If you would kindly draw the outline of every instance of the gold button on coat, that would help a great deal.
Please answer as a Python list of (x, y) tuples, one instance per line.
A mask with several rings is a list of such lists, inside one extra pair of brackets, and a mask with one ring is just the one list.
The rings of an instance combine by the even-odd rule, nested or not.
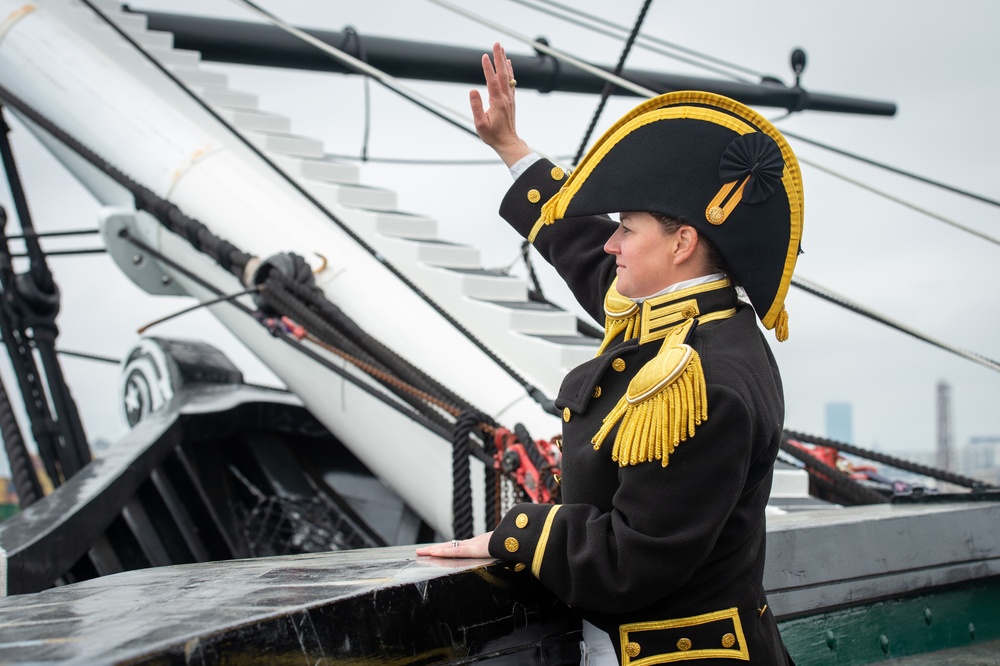
[(721, 644), (725, 648), (732, 648), (736, 641), (736, 636), (732, 633), (726, 633), (722, 638)]
[(611, 364), (613, 369), (618, 372), (622, 372), (626, 369), (626, 364), (624, 360), (620, 358), (615, 358)]
[(514, 572), (519, 572), (523, 571), (526, 567), (527, 566), (523, 563), (517, 563), (514, 567)]
[(552, 179), (557, 181), (562, 180), (565, 174), (564, 170), (557, 166), (551, 169), (550, 174)]
[(568, 407), (563, 409), (563, 418), (564, 422), (569, 422), (571, 419), (571, 415), (572, 415), (570, 410)]
[(527, 514), (521, 513), (515, 518), (515, 523), (518, 528), (523, 528), (527, 526), (529, 520)]
[(527, 192), (527, 198), (530, 203), (537, 203), (540, 201), (541, 197), (540, 191), (536, 189), (532, 189)]
[(641, 648), (639, 644), (635, 642), (630, 641), (626, 643), (624, 650), (627, 655), (632, 658), (636, 657), (640, 654)]
[(519, 547), (519, 544), (516, 538), (512, 537), (508, 537), (504, 543), (505, 548), (508, 552), (513, 553), (517, 551)]
[(594, 389), (592, 394), (593, 398), (598, 398), (601, 396), (602, 390), (600, 386), (596, 386)]
[(686, 638), (682, 638), (677, 641), (676, 646), (678, 650), (683, 651), (687, 651), (691, 649), (692, 643), (690, 639)]

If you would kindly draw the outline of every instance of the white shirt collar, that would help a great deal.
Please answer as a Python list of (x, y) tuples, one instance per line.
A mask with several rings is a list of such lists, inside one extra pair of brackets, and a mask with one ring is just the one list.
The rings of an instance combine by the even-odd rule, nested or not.
[(673, 284), (658, 292), (649, 296), (633, 298), (630, 300), (641, 305), (645, 300), (695, 286), (721, 279), (725, 277), (725, 273), (716, 273), (686, 280)]

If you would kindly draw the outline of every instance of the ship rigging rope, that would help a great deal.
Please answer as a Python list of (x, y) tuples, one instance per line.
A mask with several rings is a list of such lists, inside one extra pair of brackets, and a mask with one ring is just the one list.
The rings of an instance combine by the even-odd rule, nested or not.
[[(484, 463), (484, 488), (489, 489), (497, 483), (493, 462), (494, 446), (490, 435), (498, 425), (492, 418), (476, 409), (429, 376), (424, 374), (359, 328), (328, 301), (312, 299), (321, 311), (316, 313), (309, 307), (310, 293), (318, 292), (317, 288), (286, 280), (273, 270), (266, 279), (261, 295), (273, 307), (288, 314), (305, 329), (304, 338), (346, 361), (387, 387), (413, 409), (407, 409), (315, 354), (310, 355), (354, 384), (443, 438), (450, 432), (453, 466), (453, 531), (456, 538), (470, 538), (473, 534), (473, 516), (469, 456), (475, 457)], [(126, 240), (214, 292), (219, 291), (202, 279), (137, 240), (126, 236)], [(497, 496), (486, 491), (484, 512), (488, 519), (496, 513)], [(311, 351), (290, 335), (279, 335), (281, 339), (306, 353)], [(389, 369), (362, 347), (375, 347), (389, 365)], [(245, 306), (229, 297), (222, 297), (215, 301), (232, 303), (246, 313), (253, 314)], [(480, 446), (473, 446), (470, 437), (474, 430), (480, 431)], [(437, 392), (437, 396), (409, 382), (418, 382)], [(456, 418), (453, 425), (442, 418), (440, 411)], [(361, 343), (350, 338), (355, 337), (362, 338)], [(400, 372), (406, 379), (401, 378), (393, 372)], [(487, 523), (488, 530), (496, 523)], [(336, 330), (339, 324), (346, 330)], [(343, 347), (353, 349), (349, 354)]]
[(853, 185), (866, 190), (900, 205), (949, 225), (993, 244), (1000, 245), (1000, 239), (991, 236), (922, 207), (918, 206), (907, 200), (890, 194), (861, 181), (844, 175), (828, 168), (815, 163), (807, 163), (813, 168), (821, 171)]
[[(1000, 207), (1000, 200), (994, 199), (938, 181), (920, 175), (885, 163), (850, 152), (786, 130), (781, 130), (784, 135), (843, 156), (848, 157), (899, 175), (969, 198), (991, 205)], [(800, 158), (800, 162), (816, 166)]]
[[(559, 60), (573, 65), (593, 75), (642, 97), (651, 98), (659, 95), (660, 93), (589, 64), (563, 51), (554, 48), (545, 43), (526, 36), (473, 12), (458, 6), (446, 0), (427, 0), (482, 25), (489, 27), (530, 46), (536, 50)], [(1000, 201), (925, 177), (864, 156), (817, 141), (783, 129), (784, 135), (812, 145), (918, 181), (926, 184), (988, 204), (1000, 207)], [(811, 161), (798, 157), (800, 163), (815, 166)], [(829, 169), (823, 170), (832, 173)]]
[[(250, 0), (228, 0), (234, 4), (240, 5), (281, 30), (333, 57), (346, 66), (377, 81), (420, 107), (479, 140), (479, 137), (467, 113), (456, 110), (420, 93), (401, 82), (396, 78), (341, 50), (336, 48), (289, 24), (255, 4)], [(538, 153), (553, 162), (558, 163), (557, 158)]]
[(839, 470), (828, 465), (809, 453), (796, 447), (789, 442), (789, 436), (787, 432), (782, 435), (780, 445), (781, 450), (801, 461), (812, 479), (816, 481), (826, 490), (831, 490), (838, 495), (838, 500), (845, 499), (854, 504), (866, 505), (888, 503), (891, 499), (862, 484), (846, 475)]
[[(600, 100), (574, 158), (573, 165), (577, 165), (583, 156), (598, 121), (606, 105), (607, 100), (614, 88), (610, 82), (605, 82), (601, 94)], [(622, 73), (628, 55), (631, 51), (651, 4), (652, 0), (645, 0), (632, 29), (629, 34), (613, 73), (617, 76)]]
[[(0, 97), (126, 189), (135, 197), (137, 207), (148, 211), (170, 231), (187, 239), (193, 248), (212, 257), (223, 268), (242, 280), (252, 257), (232, 244), (212, 234), (205, 225), (183, 214), (178, 207), (133, 180), (43, 116), (1, 85)], [(388, 387), (414, 408), (408, 408), (354, 377), (287, 335), (279, 335), (280, 339), (296, 347), (363, 390), (445, 439), (451, 434), (454, 441), (455, 427), (449, 428), (440, 415), (420, 405), (421, 399), (410, 390), (391, 383)], [(311, 292), (299, 301), (294, 309), (296, 317), (311, 319), (313, 324), (328, 332), (334, 328), (322, 317), (338, 309), (314, 286)], [(291, 291), (303, 286), (272, 269), (267, 276), (262, 296), (263, 300), (282, 301), (286, 312), (294, 299), (288, 297)], [(453, 458), (475, 455), (484, 462), (487, 489), (495, 485), (489, 434), (486, 430), (496, 426), (492, 422), (481, 425), (483, 446), (475, 447), (465, 445), (460, 449), (453, 449)], [(217, 295), (221, 295), (221, 291), (131, 236), (123, 229), (122, 236), (151, 255), (180, 271)], [(390, 359), (449, 398), (457, 396), (411, 364), (392, 353)], [(457, 493), (453, 514), (459, 518), (463, 530), (466, 516), (471, 516), (471, 492), (459, 497)], [(520, 383), (532, 398), (544, 405), (547, 401), (540, 391), (522, 379)], [(486, 492), (486, 516), (495, 514), (497, 499)], [(520, 377), (497, 357), (492, 359), (509, 371), (516, 380)], [(253, 316), (252, 312), (242, 304), (232, 299), (225, 299)], [(449, 319), (475, 343), (474, 338), (455, 321)], [(334, 331), (333, 337), (344, 343), (347, 338)], [(453, 479), (458, 486), (463, 487), (467, 479)], [(318, 313), (310, 310), (310, 305), (318, 309)], [(374, 344), (381, 344), (367, 336)], [(469, 408), (467, 412), (480, 412)]]
[(832, 448), (844, 453), (890, 466), (900, 470), (910, 472), (976, 490), (990, 487), (982, 481), (944, 470), (923, 465), (900, 458), (855, 446), (845, 442), (811, 435), (786, 429), (783, 440), (789, 438), (819, 446)]
[(875, 312), (842, 296), (820, 286), (800, 276), (792, 279), (792, 285), (822, 299), (866, 317), (905, 334), (979, 364), (992, 370), (1000, 372), (1000, 362), (970, 351), (949, 344), (919, 332), (914, 329)]
[(424, 109), (458, 128), (478, 138), (478, 134), (469, 126), (465, 114), (454, 110), (437, 102), (402, 83), (394, 77), (377, 69), (341, 50), (336, 48), (285, 22), (273, 14), (265, 10), (250, 0), (229, 0), (234, 4), (239, 5), (287, 33), (333, 57), (355, 71), (374, 79)]
[[(170, 231), (187, 239), (193, 248), (212, 257), (216, 263), (242, 281), (247, 280), (246, 269), (254, 258), (231, 243), (212, 234), (205, 225), (183, 214), (178, 207), (134, 181), (2, 86), (0, 86), (0, 97), (50, 134), (129, 191), (135, 198), (137, 208), (147, 210)], [(409, 389), (388, 385), (415, 409), (409, 409), (359, 380), (288, 335), (280, 335), (272, 328), (272, 333), (289, 343), (360, 388), (444, 438), (448, 429), (442, 418)], [(520, 385), (532, 399), (549, 410), (551, 403), (541, 391), (529, 383), (397, 270), (379, 257), (377, 253), (293, 181), (296, 188), (419, 296)], [(384, 353), (392, 367), (406, 371), (404, 376), (411, 381), (417, 380), (465, 408), (463, 414), (473, 413), (488, 418), (431, 377), (400, 357), (365, 333), (363, 339)], [(486, 488), (499, 485), (493, 467), (491, 430), (497, 425), (491, 420), (479, 423), (483, 445), (475, 447), (464, 446), (459, 450), (453, 448), (453, 456), (467, 458), (470, 452), (484, 462)], [(334, 329), (327, 317), (338, 308), (328, 300), (320, 289), (313, 287), (310, 293), (297, 295), (301, 300), (299, 314), (315, 308), (322, 328), (328, 332)], [(282, 287), (292, 291), (303, 286), (284, 276), (279, 270), (270, 270), (265, 277), (268, 288), (261, 295), (264, 301), (282, 298)], [(147, 246), (145, 251), (175, 268), (218, 295), (221, 291)], [(457, 498), (453, 513), (457, 516), (471, 515), (471, 493), (465, 493), (462, 498)], [(82, 1), (148, 58), (144, 50), (108, 19), (88, 0)], [(495, 515), (498, 498), (486, 492), (486, 516)], [(144, 245), (123, 230), (121, 235), (137, 246)], [(239, 302), (226, 299), (250, 315), (255, 314)], [(334, 336), (343, 344), (349, 337), (334, 330)], [(284, 302), (293, 301), (286, 292)], [(167, 76), (173, 76), (156, 63)], [(460, 486), (463, 479), (453, 479)], [(255, 150), (266, 161), (271, 161)]]
[[(0, 85), (0, 98), (23, 114), (135, 195), (138, 207), (149, 206), (148, 210), (170, 230), (186, 238), (198, 250), (213, 257), (221, 266), (243, 279), (242, 271), (250, 257), (231, 244), (211, 234), (203, 224), (186, 216), (174, 205), (160, 198), (150, 190), (136, 183), (4, 87)], [(80, 0), (87, 6), (119, 35), (147, 58), (151, 64), (172, 80), (208, 113), (224, 126), (251, 151), (255, 153), (354, 241), (476, 347), (525, 391), (528, 396), (546, 410), (554, 413), (552, 402), (540, 389), (529, 382), (461, 323), (389, 262), (362, 238), (298, 183), (270, 160), (263, 152), (230, 125), (157, 60), (151, 56), (133, 39), (92, 4), (92, 0)], [(233, 267), (240, 267), (239, 273)]]
[[(711, 62), (733, 70), (742, 72), (761, 80), (770, 78), (764, 74), (743, 66), (720, 59), (667, 41), (650, 35), (640, 35), (636, 46), (646, 50), (720, 75), (742, 83), (753, 84), (758, 82), (706, 63)], [(524, 0), (510, 0), (513, 2), (599, 34), (617, 39), (630, 32), (628, 27), (588, 13), (576, 7), (570, 7), (551, 0), (542, 0), (542, 4), (546, 4), (572, 14), (562, 14), (555, 11)], [(688, 58), (656, 47), (643, 42), (649, 42), (693, 56), (699, 60)], [(582, 21), (576, 16), (585, 18), (593, 24)], [(606, 29), (611, 28), (617, 32)]]
[[(405, 406), (370, 384), (362, 381), (356, 376), (336, 364), (290, 335), (272, 331), (274, 336), (366, 393), (408, 417), (415, 422), (445, 439), (449, 436), (448, 432), (426, 418), (420, 413)], [(216, 286), (132, 235), (125, 230), (122, 234), (122, 238), (143, 252), (180, 273), (203, 288), (217, 296), (225, 295)], [(223, 301), (233, 306), (248, 316), (256, 319), (254, 311), (238, 300), (231, 299)]]

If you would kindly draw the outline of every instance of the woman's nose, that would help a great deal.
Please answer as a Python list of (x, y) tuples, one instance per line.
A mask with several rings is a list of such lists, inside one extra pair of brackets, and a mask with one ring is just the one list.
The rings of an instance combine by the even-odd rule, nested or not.
[(616, 230), (609, 238), (604, 246), (604, 250), (606, 253), (614, 255), (619, 253), (620, 249), (620, 243), (618, 237), (620, 233)]

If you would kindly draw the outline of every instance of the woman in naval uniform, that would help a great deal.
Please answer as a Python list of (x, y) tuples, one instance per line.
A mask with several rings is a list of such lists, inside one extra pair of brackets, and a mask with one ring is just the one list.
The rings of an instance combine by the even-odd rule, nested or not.
[[(703, 92), (674, 92), (643, 102), (609, 129), (570, 175), (533, 153), (515, 130), (513, 71), (501, 46), (494, 45), (494, 59), (482, 58), (490, 102), (486, 111), (476, 90), (470, 94), (477, 131), (511, 169), (516, 180), (500, 206), (501, 215), (555, 267), (583, 307), (605, 326), (605, 338), (596, 357), (569, 372), (555, 402), (564, 411), (561, 505), (518, 504), (494, 531), (471, 539), (418, 549), (417, 554), (447, 557), (497, 557), (528, 571), (582, 616), (584, 630), (583, 663), (652, 664), (686, 660), (725, 664), (737, 659), (767, 665), (790, 663), (762, 588), (765, 547), (765, 511), (783, 425), (783, 396), (779, 372), (756, 319), (783, 341), (788, 334), (784, 300), (799, 250), (803, 201), (799, 167), (785, 140), (768, 121), (734, 100)], [(605, 215), (618, 212), (619, 224)]]

